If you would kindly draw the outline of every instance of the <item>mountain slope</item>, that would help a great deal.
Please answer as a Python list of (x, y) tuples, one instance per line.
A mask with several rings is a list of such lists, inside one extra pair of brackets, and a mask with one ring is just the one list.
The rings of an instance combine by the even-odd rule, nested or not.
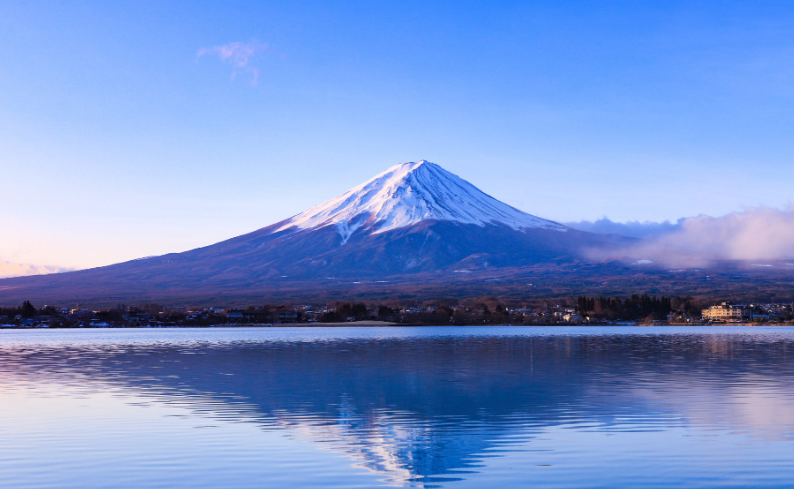
[[(354, 284), (363, 280), (379, 283), (410, 282), (412, 276), (424, 282), (446, 283), (451, 277), (477, 280), (484, 273), (543, 265), (555, 266), (581, 262), (586, 249), (610, 246), (623, 239), (573, 230), (557, 223), (532, 216), (492, 198), (464, 180), (431, 163), (423, 161), (397, 165), (340, 196), (283, 221), (242, 236), (202, 248), (71, 273), (0, 281), (0, 303), (12, 304), (28, 298), (51, 303), (155, 300), (165, 302), (187, 297), (222, 301), (225, 297), (260, 296), (288, 290), (297, 300), (306, 290), (327, 289), (330, 284)], [(342, 297), (346, 288), (337, 287)]]

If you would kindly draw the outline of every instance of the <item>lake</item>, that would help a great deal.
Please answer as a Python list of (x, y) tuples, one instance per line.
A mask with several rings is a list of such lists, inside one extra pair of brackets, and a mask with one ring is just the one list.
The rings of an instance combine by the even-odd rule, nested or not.
[(0, 488), (356, 488), (399, 487), (442, 488), (671, 487), (793, 487), (794, 476), (794, 327), (490, 327), (356, 328), (311, 328), (0, 331)]

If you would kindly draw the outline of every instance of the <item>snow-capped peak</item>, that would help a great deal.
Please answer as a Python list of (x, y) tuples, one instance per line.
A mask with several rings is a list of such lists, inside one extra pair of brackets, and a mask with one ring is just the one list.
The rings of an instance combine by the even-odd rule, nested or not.
[(333, 199), (314, 207), (287, 220), (277, 231), (293, 228), (302, 229), (317, 229), (332, 225), (337, 227), (345, 243), (357, 229), (367, 229), (373, 233), (380, 233), (412, 225), (427, 220), (451, 221), (482, 226), (489, 224), (502, 224), (518, 230), (541, 228), (565, 232), (567, 228), (557, 223), (536, 217), (509, 206), (484, 193), (466, 181), (431, 162), (422, 161), (397, 164), (366, 182)]

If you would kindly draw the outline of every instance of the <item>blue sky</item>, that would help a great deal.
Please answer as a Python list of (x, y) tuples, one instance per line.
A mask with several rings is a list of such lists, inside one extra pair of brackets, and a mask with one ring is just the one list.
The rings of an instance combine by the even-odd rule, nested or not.
[(428, 158), (502, 200), (531, 213), (559, 221), (587, 219), (664, 220), (700, 214), (721, 215), (750, 206), (784, 207), (790, 202), (794, 168), (794, 5), (790, 2), (462, 2), (44, 2), (11, 0), (0, 3), (0, 218), (4, 224), (0, 260), (79, 267), (93, 266), (205, 245), (273, 223), (338, 194), (398, 162)]

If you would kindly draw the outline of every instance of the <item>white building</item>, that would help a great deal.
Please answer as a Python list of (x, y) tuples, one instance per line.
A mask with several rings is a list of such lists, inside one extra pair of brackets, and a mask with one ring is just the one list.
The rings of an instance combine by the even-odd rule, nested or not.
[(718, 305), (716, 305), (702, 311), (702, 317), (704, 321), (723, 322), (742, 322), (752, 320), (754, 307), (745, 305), (732, 304), (729, 302), (723, 302)]

